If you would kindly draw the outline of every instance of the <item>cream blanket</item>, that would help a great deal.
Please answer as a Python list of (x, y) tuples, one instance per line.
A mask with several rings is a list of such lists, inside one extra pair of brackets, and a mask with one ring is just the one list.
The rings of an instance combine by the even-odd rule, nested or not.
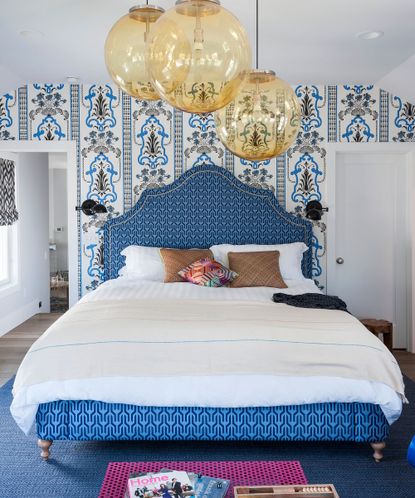
[[(404, 401), (404, 389), (401, 372), (395, 359), (379, 340), (363, 327), (355, 317), (340, 311), (296, 308), (271, 302), (182, 300), (132, 300), (82, 301), (52, 325), (44, 335), (33, 344), (20, 366), (13, 388), (14, 399), (11, 410), (16, 421), (26, 433), (33, 422), (38, 404), (61, 399), (96, 399), (101, 401), (146, 404), (140, 396), (140, 390), (152, 385), (148, 380), (160, 378), (167, 387), (156, 399), (171, 406), (184, 406), (174, 397), (183, 395), (187, 379), (199, 380), (201, 386), (210, 386), (205, 380), (218, 379), (214, 385), (231, 381), (235, 387), (225, 391), (230, 397), (239, 390), (260, 390), (257, 382), (264, 383), (264, 389), (274, 394), (273, 404), (288, 404), (277, 393), (280, 388), (266, 382), (284, 377), (288, 386), (292, 379), (298, 378), (304, 393), (296, 395), (292, 387), (288, 405), (310, 402), (343, 401), (340, 383), (344, 378), (354, 388), (350, 401), (377, 402), (384, 408), (392, 401), (386, 390), (397, 392)], [(327, 400), (323, 387), (326, 379), (338, 380), (340, 389), (332, 388)], [(308, 378), (315, 380), (311, 389), (305, 385)], [(383, 388), (383, 394), (376, 394), (375, 384)], [(196, 406), (225, 406), (200, 404), (192, 395)], [(243, 387), (234, 378), (242, 379)], [(357, 381), (368, 381), (365, 386)], [(193, 385), (196, 393), (201, 389)]]
[(282, 304), (237, 301), (230, 302), (193, 300), (121, 300), (115, 301), (81, 302), (59, 319), (30, 349), (18, 371), (13, 390), (16, 404), (21, 404), (29, 387), (51, 381), (119, 377), (154, 377), (242, 375), (246, 374), (284, 376), (323, 376), (372, 381), (385, 384), (404, 397), (404, 389), (401, 372), (395, 359), (379, 340), (363, 327), (357, 319), (346, 313), (338, 311), (295, 308)]

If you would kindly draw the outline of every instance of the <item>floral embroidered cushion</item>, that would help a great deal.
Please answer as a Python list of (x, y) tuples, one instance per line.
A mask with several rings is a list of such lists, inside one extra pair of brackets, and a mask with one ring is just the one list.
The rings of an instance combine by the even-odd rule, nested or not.
[(185, 280), (197, 285), (209, 287), (219, 287), (224, 286), (231, 282), (235, 278), (237, 277), (237, 273), (230, 270), (218, 262), (210, 258), (202, 258), (189, 265), (178, 272), (179, 275)]

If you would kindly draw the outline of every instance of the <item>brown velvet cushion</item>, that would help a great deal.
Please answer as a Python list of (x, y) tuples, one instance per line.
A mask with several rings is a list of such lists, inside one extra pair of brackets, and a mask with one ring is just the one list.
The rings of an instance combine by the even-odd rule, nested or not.
[(163, 248), (159, 250), (163, 260), (165, 273), (164, 282), (181, 282), (186, 281), (177, 273), (181, 270), (198, 260), (205, 258), (209, 258), (213, 259), (213, 253), (208, 249), (177, 249)]
[(281, 275), (279, 265), (279, 251), (262, 251), (258, 252), (229, 252), (228, 255), (230, 269), (239, 275), (230, 283), (230, 287), (234, 288), (239, 287), (261, 287), (288, 288)]

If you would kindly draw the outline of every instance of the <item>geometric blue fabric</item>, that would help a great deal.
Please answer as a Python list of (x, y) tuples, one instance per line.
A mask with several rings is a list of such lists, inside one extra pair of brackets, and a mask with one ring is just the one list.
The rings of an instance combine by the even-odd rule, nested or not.
[(240, 181), (231, 173), (221, 167), (205, 165), (193, 167), (172, 183), (164, 187), (145, 190), (134, 207), (121, 216), (107, 221), (104, 226), (104, 248), (103, 252), (104, 280), (117, 278), (119, 269), (124, 265), (124, 258), (120, 253), (126, 247), (134, 244), (147, 246), (181, 248), (206, 248), (212, 245), (224, 243), (237, 244), (270, 244), (289, 243), (302, 241), (310, 248), (303, 256), (303, 274), (310, 279), (312, 274), (312, 224), (307, 220), (290, 214), (278, 205), (276, 198), (271, 191), (248, 186)]
[(36, 416), (37, 432), (40, 439), (53, 440), (241, 440), (270, 441), (274, 440), (289, 441), (344, 441), (369, 442), (384, 441), (389, 435), (389, 425), (382, 411), (378, 405), (366, 403), (321, 403), (315, 404), (269, 407), (225, 408), (185, 407), (150, 407), (85, 400), (57, 401), (40, 405)]

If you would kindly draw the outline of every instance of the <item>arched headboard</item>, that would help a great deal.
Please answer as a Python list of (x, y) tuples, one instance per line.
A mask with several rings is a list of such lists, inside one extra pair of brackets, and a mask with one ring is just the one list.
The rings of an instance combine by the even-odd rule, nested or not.
[[(288, 243), (303, 241), (311, 249), (312, 233), (312, 226), (309, 221), (292, 215), (280, 207), (271, 191), (257, 189), (243, 184), (232, 174), (221, 167), (213, 166), (202, 166), (192, 168), (171, 184), (162, 188), (146, 190), (133, 208), (121, 216), (108, 221), (104, 226), (104, 280), (117, 278), (119, 269), (124, 265), (124, 259), (120, 252), (129, 245), (180, 248), (207, 248), (213, 245), (222, 243), (239, 244), (265, 244)], [(306, 277), (311, 278), (312, 266), (312, 255), (310, 249), (304, 254), (303, 265), (303, 272)]]

